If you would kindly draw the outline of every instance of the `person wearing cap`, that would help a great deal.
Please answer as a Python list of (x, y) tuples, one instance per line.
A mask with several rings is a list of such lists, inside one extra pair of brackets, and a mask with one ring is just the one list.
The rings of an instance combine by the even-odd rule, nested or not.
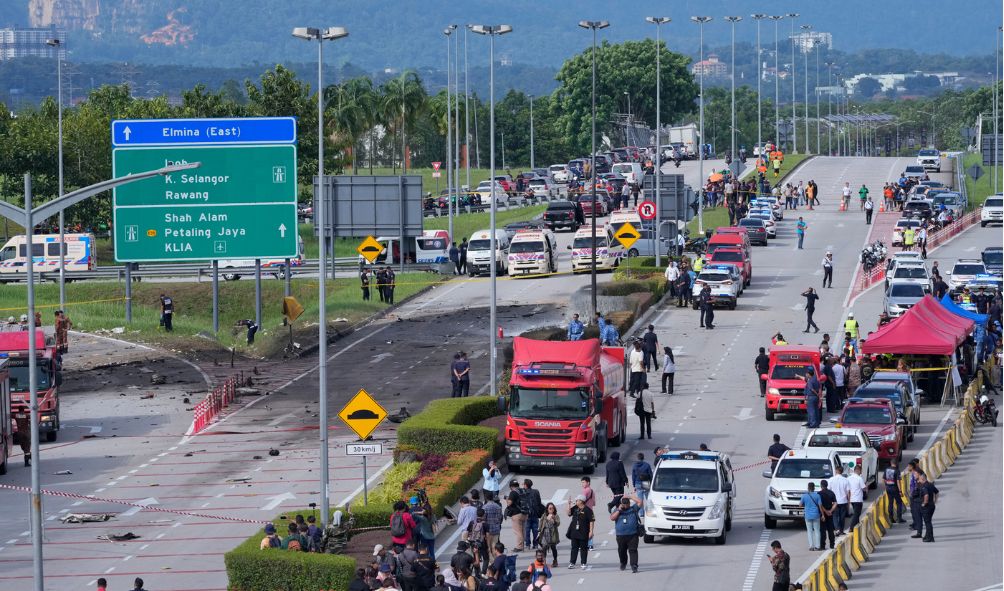
[(277, 534), (275, 526), (271, 523), (267, 523), (264, 529), (265, 537), (261, 540), (260, 549), (275, 548), (281, 548), (281, 540)]
[(823, 273), (823, 277), (822, 286), (825, 288), (832, 288), (833, 262), (833, 256), (831, 251), (827, 251), (822, 261)]
[(595, 521), (594, 512), (585, 504), (586, 497), (581, 494), (575, 497), (574, 504), (568, 508), (569, 524), (566, 534), (571, 543), (569, 570), (575, 568), (577, 559), (581, 561), (581, 566), (583, 570), (587, 568), (588, 550), (588, 542), (593, 536)]
[(852, 341), (856, 342), (860, 338), (859, 325), (852, 312), (848, 312), (848, 316), (844, 323), (845, 332), (850, 334)]
[(611, 513), (610, 519), (615, 522), (615, 532), (617, 544), (617, 549), (620, 565), (620, 570), (625, 570), (629, 561), (633, 573), (638, 573), (638, 545), (639, 537), (638, 532), (640, 524), (640, 511), (643, 503), (637, 496), (625, 495), (620, 498), (619, 507)]

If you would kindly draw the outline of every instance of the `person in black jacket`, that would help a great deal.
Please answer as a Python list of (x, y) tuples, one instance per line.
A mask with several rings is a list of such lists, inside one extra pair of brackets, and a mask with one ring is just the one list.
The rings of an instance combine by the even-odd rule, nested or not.
[(615, 507), (619, 506), (621, 497), (623, 496), (625, 487), (629, 483), (625, 468), (620, 458), (619, 452), (611, 452), (610, 459), (606, 464), (606, 484), (613, 494), (613, 498), (607, 505), (609, 514)]
[(754, 367), (760, 386), (761, 397), (765, 397), (767, 381), (759, 376), (767, 374), (769, 367), (769, 358), (764, 347), (759, 347), (759, 354), (754, 361)]

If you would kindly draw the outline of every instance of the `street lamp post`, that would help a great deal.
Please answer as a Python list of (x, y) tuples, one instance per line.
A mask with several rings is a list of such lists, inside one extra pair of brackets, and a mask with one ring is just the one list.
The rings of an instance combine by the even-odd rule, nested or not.
[(800, 15), (797, 13), (789, 13), (786, 15), (791, 21), (791, 52), (792, 102), (792, 153), (797, 153), (797, 120), (795, 74), (796, 72), (795, 53), (795, 47), (796, 43), (795, 36), (795, 21)]
[(810, 25), (801, 25), (800, 28), (803, 31), (802, 36), (801, 50), (803, 54), (804, 64), (804, 75), (803, 79), (804, 87), (804, 128), (805, 150), (806, 155), (810, 152), (809, 143), (809, 121), (808, 86), (808, 52), (805, 45), (811, 42), (809, 36), (812, 26)]
[(528, 95), (530, 111), (530, 167), (532, 171), (535, 167), (534, 142), (534, 130), (533, 107), (533, 95)]
[(323, 61), (323, 41), (339, 39), (348, 35), (347, 29), (340, 27), (330, 27), (323, 29), (308, 27), (298, 27), (293, 29), (293, 36), (305, 40), (318, 42), (317, 100), (318, 104), (318, 191), (315, 199), (317, 208), (316, 219), (320, 221), (319, 276), (318, 286), (319, 318), (318, 368), (319, 396), (320, 489), (322, 529), (326, 528), (329, 518), (328, 420), (326, 371), (327, 355), (326, 310), (326, 243), (327, 225), (325, 215), (324, 166), (324, 140)]
[[(37, 372), (37, 349), (35, 316), (34, 277), (33, 256), (28, 256), (26, 263), (28, 334), (28, 356), (30, 435), (30, 451), (33, 461), (31, 465), (30, 525), (33, 559), (33, 591), (44, 591), (43, 563), (42, 515), (39, 424), (37, 418), (39, 414)], [(198, 168), (201, 162), (169, 166), (159, 169), (132, 174), (120, 178), (103, 181), (74, 191), (37, 207), (32, 206), (32, 184), (30, 174), (24, 174), (24, 209), (0, 200), (0, 215), (23, 224), (26, 240), (26, 252), (32, 253), (35, 220), (44, 220), (72, 205), (121, 185), (157, 176), (163, 176), (176, 172)]]
[(464, 73), (465, 95), (465, 113), (464, 158), (466, 173), (466, 185), (469, 190), (471, 186), (470, 171), (470, 122), (469, 101), (468, 66), (467, 37), (468, 27), (464, 27)]
[(1004, 31), (1004, 27), (998, 26), (995, 35), (996, 40), (995, 45), (995, 68), (993, 90), (993, 101), (994, 107), (993, 111), (994, 159), (994, 170), (993, 189), (995, 196), (999, 191), (999, 181), (1000, 177), (999, 160), (1000, 143), (998, 135), (999, 131), (1000, 106), (998, 104), (998, 86), (1000, 79), (1000, 65), (1001, 35)]
[(816, 130), (816, 145), (817, 149), (816, 154), (820, 153), (821, 142), (820, 133), (819, 87), (819, 45), (814, 42), (813, 47), (815, 55), (816, 69), (814, 83)]
[(774, 96), (775, 108), (775, 132), (774, 143), (776, 144), (775, 149), (779, 149), (780, 143), (780, 111), (779, 74), (779, 21), (786, 17), (782, 15), (772, 15), (767, 17), (774, 21), (774, 25), (775, 49), (774, 53), (775, 59), (775, 92)]
[(453, 168), (451, 158), (453, 149), (452, 134), (452, 118), (451, 79), (452, 75), (451, 60), (451, 50), (450, 39), (452, 34), (458, 26), (451, 24), (446, 27), (443, 32), (445, 36), (447, 53), (446, 110), (446, 156), (445, 163), (447, 175), (448, 232), (450, 242), (454, 242), (454, 187)]
[(757, 13), (750, 16), (756, 21), (756, 34), (757, 84), (757, 144), (756, 151), (758, 154), (758, 158), (763, 158), (762, 135), (762, 124), (761, 93), (762, 71), (761, 38), (761, 20), (768, 17), (764, 14)]
[(699, 151), (699, 181), (700, 185), (698, 193), (698, 215), (699, 233), (703, 235), (704, 231), (703, 224), (703, 212), (704, 190), (706, 179), (703, 173), (705, 137), (704, 132), (704, 90), (703, 37), (704, 25), (708, 22), (712, 20), (712, 16), (692, 16), (691, 21), (698, 24), (700, 32), (699, 49), (700, 53), (699, 66), (699, 116), (700, 138), (701, 143)]
[(662, 222), (661, 217), (661, 143), (660, 139), (661, 131), (661, 63), (660, 59), (661, 47), (661, 25), (671, 22), (670, 17), (645, 17), (648, 23), (655, 24), (657, 33), (655, 49), (656, 53), (656, 138), (655, 173), (654, 177), (656, 213), (654, 246), (656, 268), (661, 267), (661, 260), (660, 243)]
[(460, 53), (460, 47), (459, 42), (460, 38), (459, 33), (455, 39), (454, 47), (456, 59), (454, 61), (454, 119), (455, 123), (454, 144), (454, 164), (455, 168), (454, 175), (455, 185), (457, 185), (458, 193), (457, 197), (458, 201), (455, 211), (459, 206), (460, 170), (460, 118), (459, 105)]
[(731, 76), (730, 74), (731, 82), (731, 158), (737, 158), (736, 143), (736, 116), (735, 93), (735, 27), (736, 23), (742, 20), (742, 16), (726, 16), (725, 19), (731, 23)]
[(827, 67), (828, 74), (827, 95), (828, 119), (828, 123), (827, 127), (828, 135), (828, 155), (833, 156), (832, 135), (832, 123), (829, 119), (832, 115), (832, 67), (835, 63), (828, 61), (823, 64)]
[[(64, 169), (63, 146), (63, 113), (62, 80), (61, 72), (63, 43), (61, 39), (53, 38), (46, 41), (48, 45), (55, 48), (57, 64), (57, 108), (58, 126), (57, 130), (58, 138), (58, 194), (61, 198), (64, 193)], [(60, 309), (65, 310), (66, 303), (65, 284), (65, 254), (66, 250), (65, 233), (65, 212), (60, 210), (58, 218), (59, 250), (59, 293)]]
[[(581, 28), (592, 30), (592, 42), (591, 57), (592, 61), (591, 120), (591, 154), (590, 177), (592, 211), (597, 212), (596, 173), (596, 45), (597, 30), (607, 28), (610, 24), (606, 21), (594, 21), (582, 20), (578, 24)], [(596, 239), (597, 233), (596, 218), (594, 214), (591, 218), (591, 227), (593, 246), (591, 250), (591, 295), (592, 315), (594, 319), (598, 311), (597, 300), (597, 284)]]
[(475, 25), (470, 28), (474, 33), (489, 36), (490, 54), (490, 174), (491, 183), (490, 200), (490, 247), (491, 251), (490, 292), (490, 320), (489, 324), (490, 342), (490, 395), (494, 395), (497, 391), (497, 367), (496, 360), (497, 338), (497, 307), (496, 284), (497, 274), (496, 219), (497, 201), (495, 193), (495, 151), (494, 147), (495, 137), (494, 84), (494, 51), (495, 37), (501, 35), (509, 33), (513, 30), (510, 25), (502, 24), (500, 25)]

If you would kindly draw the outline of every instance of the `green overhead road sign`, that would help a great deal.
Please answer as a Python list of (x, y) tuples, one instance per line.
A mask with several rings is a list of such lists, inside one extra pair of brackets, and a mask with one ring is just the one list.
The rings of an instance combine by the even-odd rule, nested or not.
[(246, 119), (226, 120), (230, 136), (253, 138), (254, 143), (242, 144), (238, 141), (214, 141), (214, 134), (195, 134), (195, 130), (217, 126), (221, 120), (197, 120), (113, 121), (113, 138), (120, 138), (113, 151), (113, 175), (117, 177), (174, 163), (201, 162), (198, 169), (148, 179), (117, 188), (114, 193), (115, 259), (121, 262), (146, 262), (223, 259), (270, 259), (293, 258), (298, 255), (298, 230), (296, 213), (297, 179), (295, 125), (268, 119)]

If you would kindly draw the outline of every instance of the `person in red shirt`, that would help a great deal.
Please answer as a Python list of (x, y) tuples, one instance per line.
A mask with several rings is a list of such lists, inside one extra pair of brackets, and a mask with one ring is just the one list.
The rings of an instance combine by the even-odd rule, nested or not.
[(399, 501), (394, 504), (394, 511), (390, 518), (390, 526), (392, 537), (392, 543), (400, 549), (403, 549), (408, 540), (412, 539), (413, 532), (417, 525), (414, 519), (407, 509), (407, 504), (403, 501)]

